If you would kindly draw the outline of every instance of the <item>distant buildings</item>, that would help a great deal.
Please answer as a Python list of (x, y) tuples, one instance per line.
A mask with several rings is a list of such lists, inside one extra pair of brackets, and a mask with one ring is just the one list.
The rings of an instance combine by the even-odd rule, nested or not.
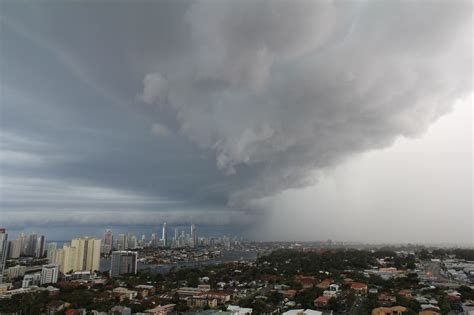
[(24, 254), (25, 256), (36, 257), (42, 257), (44, 256), (45, 248), (45, 238), (43, 235), (31, 234), (26, 237), (26, 241), (25, 245)]
[(11, 240), (8, 242), (7, 253), (7, 257), (13, 259), (18, 258), (21, 256), (26, 256), (39, 258), (44, 257), (46, 248), (45, 247), (45, 235), (40, 235), (34, 234), (28, 235), (21, 233), (19, 237), (15, 240)]
[(58, 265), (54, 264), (43, 265), (41, 272), (41, 279), (40, 281), (41, 285), (46, 284), (52, 284), (56, 283), (58, 279), (59, 269)]
[(112, 254), (111, 263), (110, 276), (115, 277), (119, 276), (123, 274), (135, 274), (137, 271), (137, 252), (129, 251), (113, 251)]

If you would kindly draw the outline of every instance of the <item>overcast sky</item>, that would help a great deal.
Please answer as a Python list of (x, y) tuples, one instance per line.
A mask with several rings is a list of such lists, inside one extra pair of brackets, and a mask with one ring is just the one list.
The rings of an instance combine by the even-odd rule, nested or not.
[(134, 224), (151, 228), (165, 221), (172, 225), (192, 222), (203, 225), (217, 225), (247, 231), (250, 237), (267, 240), (349, 240), (379, 242), (474, 243), (472, 146), (473, 40), (473, 1), (207, 1), (73, 1), (1, 1), (0, 6), (0, 93), (0, 224), (14, 230), (46, 229), (52, 232), (66, 227), (76, 231)]

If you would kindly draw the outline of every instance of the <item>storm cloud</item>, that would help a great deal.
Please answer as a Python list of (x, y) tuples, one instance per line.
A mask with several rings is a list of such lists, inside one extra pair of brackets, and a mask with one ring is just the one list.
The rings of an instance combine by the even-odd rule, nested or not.
[(313, 171), (333, 165), (355, 153), (390, 146), (398, 136), (413, 137), (419, 135), (434, 121), (450, 110), (454, 99), (467, 95), (472, 90), (472, 43), (469, 39), (471, 34), (472, 3), (464, 2), (448, 3), (444, 1), (398, 3), (389, 1), (371, 2), (309, 1), (290, 2), (286, 1), (226, 2), (198, 1), (188, 9), (185, 20), (190, 25), (192, 46), (189, 61), (183, 68), (177, 65), (174, 72), (147, 74), (144, 80), (143, 101), (153, 103), (175, 115), (178, 131), (200, 147), (215, 152), (216, 166), (222, 173), (239, 178), (240, 185), (229, 192), (230, 205), (244, 206), (248, 200), (269, 196), (287, 189), (307, 186), (314, 178)]
[[(267, 225), (274, 214), (272, 200), (278, 200), (292, 191), (310, 189), (321, 179), (320, 174), (349, 161), (359, 154), (389, 147), (400, 138), (417, 138), (442, 116), (450, 112), (454, 102), (472, 93), (472, 2), (468, 1), (257, 1), (175, 1), (98, 3), (45, 1), (40, 3), (5, 1), (0, 4), (1, 77), (0, 224), (19, 227), (68, 225), (147, 224), (191, 222), (206, 224)], [(315, 209), (313, 216), (325, 210)]]

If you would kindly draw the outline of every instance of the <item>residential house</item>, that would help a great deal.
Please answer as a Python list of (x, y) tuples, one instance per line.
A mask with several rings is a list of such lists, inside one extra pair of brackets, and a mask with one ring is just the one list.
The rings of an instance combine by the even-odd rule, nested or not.
[(326, 307), (330, 299), (330, 297), (326, 296), (322, 295), (324, 296), (320, 296), (313, 301), (315, 302), (313, 302), (316, 307)]
[(407, 308), (406, 308), (402, 306), (395, 306), (393, 307), (382, 307), (376, 308), (372, 310), (372, 315), (401, 315), (406, 312), (407, 312)]

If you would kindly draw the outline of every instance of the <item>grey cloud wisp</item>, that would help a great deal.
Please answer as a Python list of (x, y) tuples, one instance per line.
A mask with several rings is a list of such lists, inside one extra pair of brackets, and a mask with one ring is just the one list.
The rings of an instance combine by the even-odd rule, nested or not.
[(472, 2), (423, 1), (398, 2), (388, 1), (358, 2), (328, 1), (271, 1), (237, 2), (198, 1), (188, 9), (185, 19), (191, 29), (191, 50), (186, 61), (165, 72), (156, 71), (145, 75), (141, 99), (146, 103), (155, 104), (175, 117), (175, 129), (203, 149), (215, 152), (216, 167), (224, 174), (239, 179), (229, 192), (230, 205), (244, 207), (252, 200), (272, 195), (290, 188), (302, 187), (314, 181), (313, 171), (330, 166), (355, 153), (389, 146), (399, 136), (413, 137), (419, 135), (435, 120), (450, 110), (454, 100), (467, 94), (472, 88), (472, 43), (471, 36)]

